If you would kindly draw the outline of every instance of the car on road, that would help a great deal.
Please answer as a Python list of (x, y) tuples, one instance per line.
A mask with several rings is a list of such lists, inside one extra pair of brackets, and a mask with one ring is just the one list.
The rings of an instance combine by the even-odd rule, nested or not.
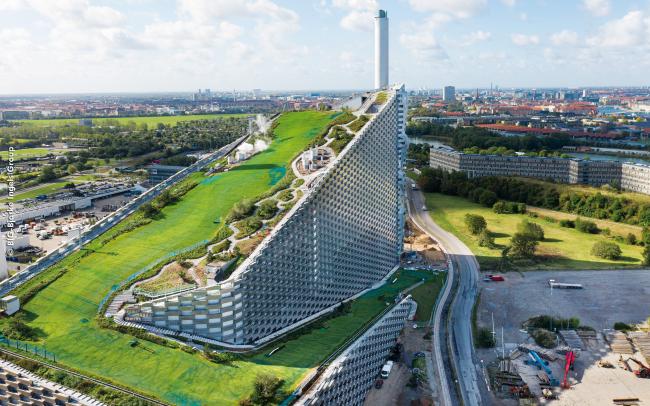
[(377, 389), (381, 389), (383, 385), (383, 379), (376, 379), (374, 387)]
[(428, 209), (424, 204), (421, 209), (423, 211), (427, 211)]

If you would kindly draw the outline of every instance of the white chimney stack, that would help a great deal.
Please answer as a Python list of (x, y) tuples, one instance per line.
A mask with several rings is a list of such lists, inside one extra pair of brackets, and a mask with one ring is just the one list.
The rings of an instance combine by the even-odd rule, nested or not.
[(387, 88), (389, 82), (388, 71), (389, 40), (388, 35), (389, 31), (387, 14), (385, 10), (378, 10), (377, 14), (375, 17), (375, 78), (374, 85), (375, 89)]

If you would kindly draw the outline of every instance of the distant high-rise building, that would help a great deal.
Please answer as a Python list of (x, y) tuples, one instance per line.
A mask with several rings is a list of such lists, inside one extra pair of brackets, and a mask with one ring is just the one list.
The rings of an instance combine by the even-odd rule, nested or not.
[(443, 96), (443, 101), (449, 103), (455, 102), (456, 99), (455, 94), (455, 87), (453, 86), (445, 86), (443, 89), (443, 93), (442, 98)]
[(375, 17), (375, 76), (374, 85), (375, 89), (387, 88), (389, 81), (389, 63), (388, 59), (389, 53), (389, 30), (387, 14), (385, 10), (378, 10), (377, 14)]

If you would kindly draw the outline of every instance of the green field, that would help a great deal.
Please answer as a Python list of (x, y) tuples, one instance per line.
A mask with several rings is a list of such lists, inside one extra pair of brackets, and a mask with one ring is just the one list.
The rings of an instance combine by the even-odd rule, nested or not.
[[(619, 243), (623, 254), (621, 260), (613, 261), (599, 258), (591, 255), (590, 251), (595, 242), (604, 240), (613, 241), (603, 235), (595, 235), (582, 233), (574, 229), (560, 227), (559, 224), (546, 221), (541, 218), (532, 218), (527, 215), (515, 214), (496, 214), (490, 209), (462, 198), (432, 193), (425, 196), (432, 217), (440, 226), (458, 236), (472, 251), (476, 255), (483, 270), (494, 269), (501, 256), (501, 249), (509, 244), (511, 236), (516, 232), (517, 226), (524, 218), (541, 225), (545, 233), (545, 240), (540, 243), (537, 250), (537, 260), (517, 263), (514, 270), (549, 269), (615, 269), (625, 267), (640, 267), (642, 247)], [(486, 219), (489, 230), (495, 233), (497, 250), (478, 246), (476, 238), (470, 235), (464, 224), (465, 213), (479, 214)]]
[[(199, 174), (194, 175), (201, 183), (185, 195), (181, 201), (163, 208), (161, 219), (121, 235), (102, 246), (96, 241), (84, 248), (91, 253), (82, 259), (78, 253), (62, 261), (57, 267), (69, 267), (69, 271), (35, 296), (24, 308), (31, 326), (42, 329), (47, 350), (55, 353), (59, 363), (133, 387), (178, 404), (231, 404), (251, 390), (254, 377), (262, 371), (277, 375), (293, 386), (307, 371), (307, 363), (297, 367), (287, 351), (288, 360), (285, 365), (279, 353), (275, 365), (267, 365), (269, 360), (261, 357), (246, 361), (236, 367), (217, 366), (202, 359), (198, 356), (148, 343), (142, 344), (153, 352), (128, 346), (132, 337), (98, 327), (95, 321), (98, 304), (111, 288), (145, 266), (171, 252), (212, 237), (218, 225), (212, 223), (215, 218), (225, 216), (234, 203), (244, 198), (252, 198), (265, 191), (281, 179), (291, 158), (308, 146), (311, 141), (331, 121), (332, 113), (314, 112), (288, 113), (280, 118), (271, 147), (230, 171), (206, 178)], [(308, 357), (302, 347), (293, 358)], [(18, 290), (19, 294), (30, 288), (28, 284)]]
[[(134, 117), (99, 118), (92, 118), (93, 125), (104, 125), (108, 122), (112, 122), (116, 121), (123, 125), (132, 122), (139, 124), (145, 123), (150, 126), (160, 123), (167, 125), (175, 125), (179, 122), (183, 121), (200, 120), (214, 119), (234, 117), (244, 117), (251, 114), (208, 114), (206, 115), (194, 115), (172, 116), (156, 116)], [(79, 125), (79, 119), (44, 119), (40, 120), (14, 120), (27, 125), (31, 125), (43, 127), (50, 126)]]
[[(35, 198), (37, 196), (45, 194), (45, 195), (60, 191), (68, 182), (64, 181), (65, 182), (57, 182), (45, 184), (26, 192), (20, 193), (15, 194), (12, 200), (15, 202), (19, 200), (31, 198)], [(8, 197), (3, 197), (5, 198), (0, 199), (0, 202), (5, 202), (9, 201)], [(6, 196), (6, 194), (3, 195)]]
[(421, 285), (409, 292), (418, 304), (418, 306), (415, 319), (420, 323), (427, 322), (431, 319), (431, 315), (433, 311), (437, 298), (446, 278), (446, 273), (438, 273), (429, 282)]
[[(20, 159), (41, 157), (50, 154), (60, 155), (68, 150), (62, 149), (34, 148), (25, 148), (23, 149), (16, 149), (14, 152), (14, 159)], [(0, 151), (0, 156), (3, 160), (7, 160), (9, 156), (9, 151), (5, 150)]]

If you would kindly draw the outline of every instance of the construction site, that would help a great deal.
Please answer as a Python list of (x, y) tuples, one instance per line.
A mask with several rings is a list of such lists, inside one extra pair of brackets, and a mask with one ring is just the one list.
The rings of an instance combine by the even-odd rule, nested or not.
[[(479, 328), (488, 328), (497, 342), (494, 348), (478, 350), (478, 354), (486, 368), (489, 381), (499, 404), (510, 405), (641, 405), (650, 403), (650, 329), (646, 318), (650, 315), (650, 303), (637, 298), (647, 297), (649, 271), (599, 271), (565, 272), (538, 272), (522, 274), (509, 274), (504, 282), (483, 287), (477, 315)], [(571, 281), (558, 287), (558, 281)], [(611, 292), (626, 292), (626, 295), (615, 295)]]

